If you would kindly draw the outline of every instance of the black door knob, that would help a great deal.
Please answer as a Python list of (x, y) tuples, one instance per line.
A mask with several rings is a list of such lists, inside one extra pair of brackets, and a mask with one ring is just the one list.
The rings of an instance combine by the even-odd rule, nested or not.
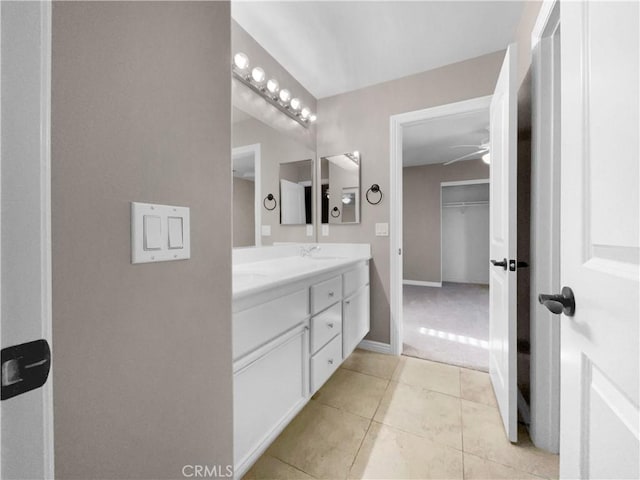
[(538, 299), (539, 303), (545, 306), (550, 311), (555, 314), (559, 314), (563, 313), (568, 316), (573, 316), (575, 313), (575, 298), (572, 290), (568, 287), (563, 287), (562, 293), (558, 295), (544, 294), (539, 294)]
[(491, 262), (493, 265), (494, 266), (501, 267), (505, 270), (507, 270), (508, 266), (508, 263), (506, 258), (505, 258), (501, 261), (491, 260)]

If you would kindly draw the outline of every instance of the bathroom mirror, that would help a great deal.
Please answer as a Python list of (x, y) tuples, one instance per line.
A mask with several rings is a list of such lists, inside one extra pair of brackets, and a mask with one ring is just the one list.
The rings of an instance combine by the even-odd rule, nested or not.
[[(299, 139), (250, 114), (234, 105), (232, 112), (233, 172), (233, 247), (262, 246), (271, 245), (276, 242), (315, 242), (315, 229), (308, 226), (314, 222), (314, 167), (315, 151)], [(305, 191), (304, 195), (311, 197), (298, 212), (288, 208), (292, 203), (290, 191), (295, 188)], [(281, 179), (299, 186), (289, 189), (285, 185), (285, 211), (281, 211), (282, 203)], [(297, 200), (297, 205), (301, 206), (304, 200)], [(306, 214), (310, 204), (310, 215)]]
[(313, 225), (313, 159), (292, 162), (281, 163), (279, 169), (280, 195), (280, 225)]
[(358, 151), (341, 154), (321, 158), (321, 222), (332, 224), (355, 224), (360, 223), (360, 169), (361, 157)]

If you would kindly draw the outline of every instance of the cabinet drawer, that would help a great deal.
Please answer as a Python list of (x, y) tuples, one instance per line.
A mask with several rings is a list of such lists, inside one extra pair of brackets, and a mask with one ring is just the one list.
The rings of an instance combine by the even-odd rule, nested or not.
[(308, 316), (308, 290), (305, 289), (234, 314), (232, 328), (233, 359), (237, 359), (267, 343), (288, 330), (305, 321)]
[(345, 298), (355, 292), (361, 287), (369, 283), (369, 268), (368, 263), (359, 266), (345, 273), (343, 277), (343, 296)]
[(311, 292), (311, 314), (318, 313), (342, 298), (342, 276), (338, 276), (312, 286), (310, 290)]
[(311, 358), (311, 394), (315, 393), (326, 381), (340, 365), (342, 361), (342, 335), (338, 335)]
[(313, 354), (317, 351), (334, 337), (342, 332), (342, 312), (341, 303), (338, 303), (311, 319), (311, 353)]

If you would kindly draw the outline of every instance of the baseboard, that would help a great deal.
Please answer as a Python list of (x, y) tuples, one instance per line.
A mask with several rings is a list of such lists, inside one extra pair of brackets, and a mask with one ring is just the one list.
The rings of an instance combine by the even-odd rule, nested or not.
[(420, 286), (433, 287), (442, 287), (442, 282), (421, 281), (413, 280), (403, 280), (403, 284), (406, 285)]
[(369, 340), (363, 340), (359, 343), (358, 348), (379, 353), (392, 355), (391, 345), (385, 343)]

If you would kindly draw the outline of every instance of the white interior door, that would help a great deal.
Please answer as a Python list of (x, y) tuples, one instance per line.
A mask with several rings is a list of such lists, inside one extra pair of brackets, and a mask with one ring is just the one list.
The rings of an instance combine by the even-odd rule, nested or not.
[(41, 340), (51, 341), (50, 206), (49, 114), (50, 94), (51, 4), (47, 2), (0, 2), (1, 115), (0, 119), (1, 237), (0, 261), (1, 303), (0, 342), (2, 349), (2, 399), (0, 406), (1, 479), (36, 479), (53, 478), (52, 380), (46, 380), (50, 363), (44, 358), (46, 345)]
[(639, 222), (639, 104), (640, 100), (639, 51), (640, 10), (638, 2), (561, 2), (561, 103), (562, 146), (561, 151), (561, 283), (574, 291), (576, 306), (575, 315), (558, 317), (561, 327), (561, 403), (560, 478), (640, 478), (639, 408), (639, 274), (640, 247)]
[(281, 179), (280, 199), (281, 201), (281, 224), (306, 224), (305, 211), (305, 193), (304, 186), (296, 183)]
[(492, 264), (489, 277), (490, 291), (490, 375), (507, 436), (511, 442), (517, 442), (517, 347), (516, 300), (517, 272), (515, 267), (517, 236), (516, 224), (517, 138), (517, 97), (516, 48), (512, 43), (507, 50), (490, 106), (490, 166), (490, 256)]

